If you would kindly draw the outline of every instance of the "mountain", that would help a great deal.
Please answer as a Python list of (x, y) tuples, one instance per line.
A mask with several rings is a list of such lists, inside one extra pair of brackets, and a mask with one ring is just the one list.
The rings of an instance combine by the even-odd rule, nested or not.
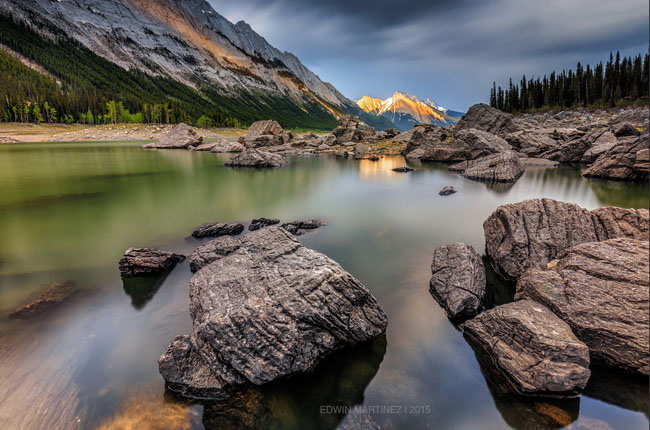
[(428, 98), (423, 101), (412, 95), (397, 91), (390, 97), (386, 100), (365, 96), (358, 100), (357, 104), (364, 112), (378, 116), (382, 116), (387, 118), (392, 122), (401, 130), (407, 130), (412, 128), (415, 124), (422, 123), (427, 123), (445, 126), (456, 123), (462, 115), (462, 113), (451, 111), (439, 105), (432, 100)]
[[(92, 66), (96, 79), (90, 76), (98, 90), (115, 95), (99, 69), (100, 65), (113, 71), (118, 81), (138, 81), (139, 87), (158, 86), (167, 98), (160, 103), (173, 103), (183, 99), (189, 104), (203, 100), (205, 113), (229, 115), (245, 123), (258, 119), (274, 118), (286, 126), (333, 127), (336, 123), (335, 117), (343, 113), (361, 114), (361, 110), (329, 83), (323, 81), (294, 55), (275, 48), (243, 21), (234, 24), (219, 14), (204, 0), (0, 0), (0, 12), (11, 31), (4, 28), (0, 40), (0, 52), (18, 59), (28, 67), (37, 66), (63, 83), (79, 83), (85, 76), (76, 76), (74, 70)], [(46, 45), (75, 64), (61, 65), (38, 45)], [(387, 121), (363, 115), (367, 121), (385, 125)], [(137, 109), (133, 100), (128, 100), (130, 109)], [(190, 116), (199, 115), (195, 107)]]

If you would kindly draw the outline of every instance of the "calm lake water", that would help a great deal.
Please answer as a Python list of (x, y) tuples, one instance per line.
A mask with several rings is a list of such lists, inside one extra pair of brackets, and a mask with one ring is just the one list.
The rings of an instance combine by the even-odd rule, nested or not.
[[(334, 429), (374, 420), (384, 429), (529, 429), (533, 428), (648, 429), (648, 381), (627, 379), (609, 371), (595, 370), (586, 392), (578, 399), (566, 401), (525, 401), (501, 396), (485, 377), (473, 351), (428, 292), (432, 251), (439, 245), (464, 241), (484, 253), (483, 222), (498, 205), (536, 197), (548, 197), (577, 203), (590, 209), (601, 206), (648, 207), (647, 186), (582, 179), (577, 169), (531, 169), (512, 187), (493, 187), (463, 179), (439, 164), (412, 165), (420, 170), (405, 175), (390, 170), (406, 163), (402, 157), (386, 157), (378, 162), (296, 157), (289, 167), (276, 170), (234, 170), (222, 166), (227, 156), (185, 151), (144, 151), (135, 143), (0, 144), (0, 414), (2, 429), (148, 428), (215, 429), (264, 428), (287, 429)], [(126, 293), (116, 264), (127, 247), (157, 247), (189, 255), (202, 241), (186, 238), (196, 225), (209, 221), (245, 221), (262, 216), (287, 220), (325, 218), (329, 225), (300, 238), (306, 245), (328, 255), (363, 282), (378, 299), (390, 318), (386, 337), (331, 357), (315, 373), (246, 393), (224, 405), (186, 403), (167, 393), (157, 370), (157, 359), (175, 335), (191, 333), (187, 284), (191, 276), (188, 262), (178, 265), (161, 284), (144, 293)], [(33, 320), (13, 320), (7, 315), (44, 284), (71, 279), (84, 289), (66, 304)], [(502, 303), (511, 299), (511, 288), (497, 283), (491, 286), (491, 302)], [(460, 191), (450, 197), (438, 197), (438, 190), (450, 184)]]

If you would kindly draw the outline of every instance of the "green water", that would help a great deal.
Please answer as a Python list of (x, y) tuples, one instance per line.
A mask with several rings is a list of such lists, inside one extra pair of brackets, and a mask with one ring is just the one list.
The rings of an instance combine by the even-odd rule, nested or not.
[[(475, 355), (427, 291), (433, 248), (451, 242), (465, 242), (484, 252), (482, 221), (499, 205), (539, 196), (574, 202), (591, 209), (601, 206), (648, 207), (647, 186), (585, 180), (576, 169), (531, 169), (513, 186), (491, 186), (466, 180), (438, 165), (411, 165), (419, 170), (406, 175), (390, 171), (406, 162), (400, 157), (385, 157), (378, 162), (314, 158), (292, 158), (290, 167), (274, 170), (234, 170), (222, 166), (227, 157), (187, 151), (144, 151), (136, 143), (0, 144), (0, 373), (0, 424), (9, 429), (124, 428), (125, 423), (147, 429), (163, 421), (163, 428), (257, 428), (330, 429), (351, 425), (350, 420), (373, 420), (386, 429), (451, 429), (558, 428), (571, 423), (577, 428), (648, 428), (648, 381), (629, 380), (607, 371), (595, 371), (585, 394), (571, 401), (524, 401), (500, 396), (485, 379)], [(251, 392), (226, 404), (199, 405), (183, 402), (166, 393), (155, 362), (174, 335), (191, 333), (187, 284), (191, 275), (187, 261), (176, 267), (164, 281), (148, 287), (144, 295), (122, 285), (116, 263), (127, 247), (157, 247), (187, 254), (204, 241), (186, 238), (196, 225), (209, 221), (246, 221), (259, 216), (292, 219), (327, 218), (328, 226), (300, 238), (307, 245), (333, 258), (365, 284), (379, 300), (390, 319), (386, 337), (333, 357), (313, 374)], [(60, 308), (33, 320), (13, 320), (7, 315), (47, 282), (74, 280), (85, 291)], [(444, 198), (436, 194), (445, 185), (453, 185), (460, 193)], [(492, 301), (508, 301), (510, 291), (499, 286)], [(358, 408), (346, 418), (347, 409)]]

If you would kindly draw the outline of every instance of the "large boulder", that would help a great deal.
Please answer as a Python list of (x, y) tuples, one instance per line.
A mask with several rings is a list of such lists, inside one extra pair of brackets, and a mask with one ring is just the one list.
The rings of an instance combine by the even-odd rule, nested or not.
[(142, 145), (142, 148), (153, 149), (187, 149), (190, 147), (195, 147), (203, 143), (203, 138), (197, 134), (193, 128), (183, 123), (181, 123), (176, 126), (164, 136), (158, 142)]
[(557, 257), (560, 251), (582, 243), (606, 240), (621, 237), (627, 237), (648, 241), (649, 221), (648, 209), (625, 209), (613, 207), (600, 208), (590, 211), (575, 204), (546, 199), (530, 199), (518, 203), (504, 205), (497, 208), (483, 224), (487, 251), (497, 272), (504, 277), (514, 279), (520, 277), (528, 268), (542, 268)]
[[(502, 138), (490, 133), (483, 131), (469, 128), (461, 130), (454, 135), (454, 139), (448, 142), (443, 142), (435, 136), (424, 139), (420, 147), (425, 149), (424, 155), (419, 158), (424, 161), (440, 161), (449, 162), (471, 160), (486, 156), (511, 150), (511, 146)], [(409, 144), (418, 138), (419, 134), (415, 131)], [(406, 150), (409, 151), (408, 145)]]
[(357, 143), (354, 147), (354, 158), (357, 159), (361, 159), (365, 157), (368, 153), (369, 149), (365, 144), (361, 143)]
[(145, 276), (160, 274), (167, 272), (174, 267), (176, 263), (184, 261), (185, 256), (171, 252), (148, 248), (128, 248), (119, 262), (119, 269), (123, 278)]
[(577, 337), (588, 346), (593, 359), (625, 371), (648, 376), (649, 362), (649, 268), (648, 241), (621, 238), (599, 242), (584, 243), (562, 251), (553, 262), (549, 263), (547, 270), (529, 270), (518, 280), (516, 299), (529, 298), (542, 303), (570, 325)]
[(246, 137), (247, 140), (252, 140), (258, 137), (268, 135), (281, 135), (284, 131), (280, 124), (275, 121), (271, 120), (265, 120), (261, 121), (258, 121), (252, 124), (249, 128)]
[(582, 172), (582, 176), (601, 178), (616, 180), (637, 181), (648, 181), (648, 171), (637, 164), (637, 154), (641, 151), (647, 150), (649, 145), (648, 138), (648, 133), (638, 137), (626, 138), (618, 142), (618, 144), (600, 155), (592, 165)]
[(339, 118), (337, 127), (332, 131), (332, 135), (336, 138), (336, 144), (342, 144), (348, 142), (356, 142), (361, 140), (364, 134), (363, 131), (358, 128), (360, 121), (359, 116), (348, 115), (343, 115)]
[(459, 172), (465, 177), (469, 179), (491, 182), (515, 182), (525, 171), (525, 167), (517, 154), (511, 151), (490, 155), (474, 160), (470, 160), (455, 164), (449, 167), (449, 171)]
[(430, 293), (445, 310), (449, 318), (453, 320), (463, 320), (474, 317), (481, 311), (485, 294), (486, 284), (486, 278), (485, 269), (481, 258), (475, 251), (471, 245), (458, 243), (450, 245), (446, 245), (438, 248), (434, 251), (431, 268), (432, 272), (432, 277), (430, 281)]
[(481, 353), (487, 354), (498, 371), (502, 373), (506, 382), (513, 392), (523, 395), (551, 397), (576, 397), (585, 387), (590, 375), (589, 365), (590, 360), (588, 347), (576, 337), (569, 326), (543, 305), (531, 300), (521, 300), (496, 307), (461, 325), (463, 333), (473, 347)]
[(241, 240), (232, 236), (223, 236), (206, 243), (197, 248), (190, 257), (190, 268), (193, 273), (197, 272), (198, 270), (222, 257), (235, 251), (241, 247)]
[(241, 152), (245, 150), (245, 146), (238, 142), (231, 142), (224, 138), (219, 138), (214, 144), (210, 150), (210, 152), (215, 153), (236, 153)]
[(288, 163), (282, 155), (262, 151), (252, 148), (248, 148), (243, 151), (226, 162), (224, 166), (233, 167), (271, 168), (277, 168), (285, 166)]
[(457, 131), (470, 128), (477, 129), (499, 135), (503, 135), (518, 130), (512, 120), (512, 116), (482, 103), (471, 106), (467, 113), (462, 117), (456, 126)]
[(292, 375), (312, 370), (333, 351), (380, 336), (386, 332), (387, 317), (373, 296), (362, 284), (335, 262), (324, 255), (305, 247), (283, 228), (270, 227), (253, 232), (242, 238), (240, 248), (202, 268), (190, 280), (190, 311), (194, 327), (192, 336), (177, 336), (159, 360), (159, 369), (169, 388), (191, 398), (210, 399), (223, 397), (237, 387), (263, 384)]
[(626, 122), (619, 123), (615, 125), (612, 130), (614, 135), (617, 137), (635, 136), (639, 136), (641, 134), (639, 130), (631, 123), (626, 121)]
[(609, 131), (605, 131), (600, 134), (594, 141), (590, 148), (585, 152), (581, 158), (581, 163), (590, 164), (594, 162), (599, 156), (612, 148), (618, 144), (618, 141), (615, 135)]

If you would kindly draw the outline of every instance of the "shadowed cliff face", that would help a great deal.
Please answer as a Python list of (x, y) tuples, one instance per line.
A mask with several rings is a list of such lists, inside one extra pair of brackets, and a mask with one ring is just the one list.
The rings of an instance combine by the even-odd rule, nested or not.
[(86, 0), (82, 2), (54, 2), (47, 0), (1, 0), (0, 13), (10, 14), (30, 23), (36, 23), (36, 29), (42, 33), (61, 32), (77, 40), (97, 54), (126, 68), (136, 68), (155, 75), (169, 76), (191, 86), (216, 85), (224, 92), (233, 95), (242, 90), (261, 90), (280, 96), (288, 96), (297, 101), (306, 102), (316, 98), (339, 108), (352, 107), (353, 103), (307, 68), (293, 54), (276, 49), (244, 22), (232, 23), (219, 14), (204, 0)]

